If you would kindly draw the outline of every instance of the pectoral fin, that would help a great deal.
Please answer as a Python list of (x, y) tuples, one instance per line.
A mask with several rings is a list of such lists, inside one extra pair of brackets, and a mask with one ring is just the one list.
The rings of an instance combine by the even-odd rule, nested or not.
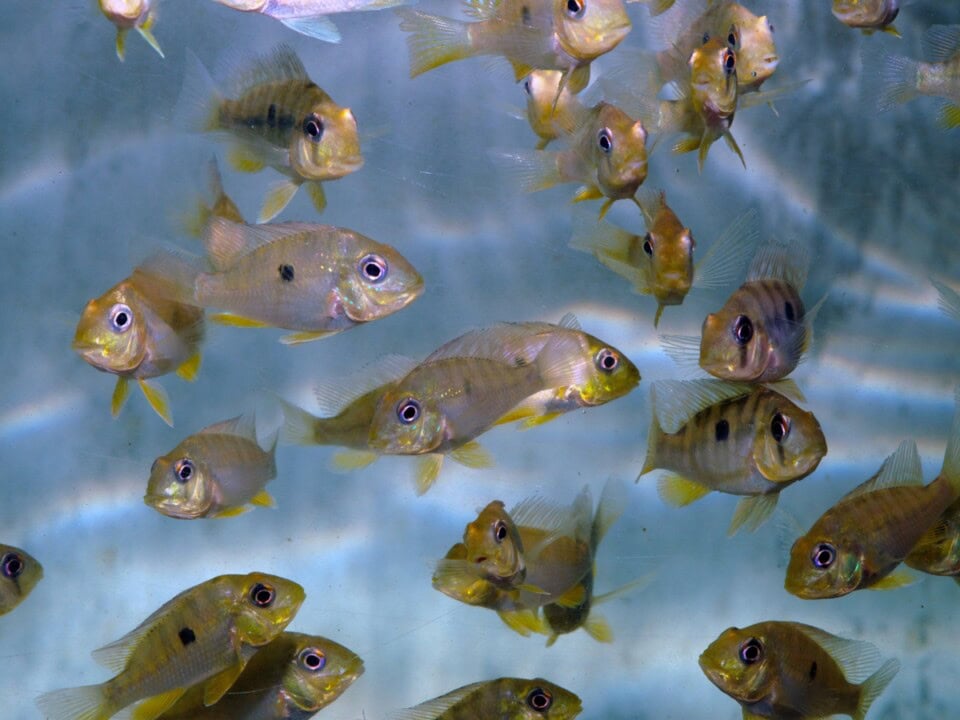
[(231, 148), (228, 157), (229, 163), (239, 172), (255, 173), (261, 171), (265, 166), (264, 162), (251, 151), (250, 149), (243, 145), (236, 145)]
[(416, 473), (416, 492), (418, 496), (427, 492), (435, 481), (439, 474), (443, 464), (444, 458), (444, 454), (428, 454), (418, 458)]
[(117, 57), (122, 63), (125, 59), (125, 43), (127, 31), (126, 29), (118, 29), (117, 31), (115, 44)]
[(319, 212), (323, 212), (327, 204), (324, 190), (320, 182), (311, 182), (306, 184), (307, 191), (310, 196), (315, 209)]
[(454, 450), (450, 453), (450, 457), (455, 461), (467, 467), (475, 469), (480, 469), (490, 467), (494, 464), (492, 459), (488, 452), (476, 441), (471, 441)]
[(165, 58), (164, 54), (158, 42), (152, 32), (152, 28), (155, 21), (154, 17), (151, 16), (147, 21), (140, 26), (136, 28), (138, 32), (155, 51), (159, 54), (161, 58)]
[(273, 497), (265, 490), (262, 490), (252, 498), (251, 497), (250, 504), (261, 507), (268, 507), (272, 508), (276, 507), (276, 503)]
[(244, 669), (245, 662), (238, 662), (226, 670), (218, 674), (207, 680), (204, 686), (204, 705), (208, 707), (216, 703), (232, 686)]
[(870, 585), (868, 589), (875, 590), (886, 590), (909, 586), (917, 580), (913, 574), (901, 569), (894, 572), (886, 576), (876, 583)]
[(692, 503), (709, 493), (711, 489), (706, 486), (675, 474), (667, 474), (658, 479), (658, 492), (662, 500), (671, 506), (682, 507)]
[(177, 702), (183, 695), (188, 688), (178, 688), (147, 699), (137, 705), (130, 715), (131, 720), (154, 720), (159, 717)]
[(587, 594), (586, 589), (583, 584), (578, 584), (566, 592), (556, 600), (554, 604), (564, 608), (573, 609), (577, 608), (583, 605), (587, 598)]
[(271, 220), (277, 215), (289, 204), (299, 187), (299, 183), (289, 180), (284, 180), (274, 184), (269, 188), (257, 221), (259, 223), (265, 223)]

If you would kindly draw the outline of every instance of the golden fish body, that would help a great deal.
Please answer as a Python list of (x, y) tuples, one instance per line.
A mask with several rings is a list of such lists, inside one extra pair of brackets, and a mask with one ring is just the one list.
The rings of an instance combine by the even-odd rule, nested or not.
[(395, 720), (519, 720), (568, 720), (577, 716), (581, 710), (581, 701), (577, 695), (544, 679), (499, 678), (499, 679), (471, 684), (394, 715)]
[(693, 254), (696, 243), (689, 228), (684, 226), (672, 209), (667, 205), (664, 190), (653, 199), (642, 199), (640, 205), (646, 220), (647, 232), (642, 238), (636, 236), (636, 241), (630, 245), (627, 251), (627, 262), (639, 268), (644, 268), (645, 280), (641, 286), (656, 298), (658, 305), (655, 326), (665, 306), (682, 304), (693, 283), (694, 270)]
[(173, 702), (192, 685), (205, 682), (203, 701), (207, 706), (215, 703), (231, 686), (255, 651), (275, 638), (293, 618), (305, 597), (302, 587), (290, 580), (262, 573), (251, 573), (247, 575), (222, 575), (188, 589), (166, 603), (131, 633), (94, 653), (95, 659), (120, 673), (103, 684), (53, 691), (37, 698), (38, 707), (52, 720), (65, 720), (79, 716), (93, 720), (105, 720), (137, 700), (163, 695), (167, 702)]
[(950, 129), (960, 126), (960, 25), (933, 25), (924, 32), (924, 44), (927, 48), (928, 62), (919, 61), (899, 55), (887, 55), (881, 77), (884, 88), (878, 105), (883, 110), (889, 109), (894, 103), (907, 102), (921, 95), (939, 97), (947, 100), (940, 111), (939, 122), (945, 128)]
[(394, 385), (390, 383), (375, 388), (364, 393), (351, 401), (336, 414), (329, 417), (316, 417), (299, 408), (288, 403), (282, 404), (285, 421), (283, 432), (284, 439), (295, 444), (312, 445), (333, 445), (360, 450), (369, 450), (369, 435), (374, 416), (381, 398)]
[(166, 455), (157, 458), (153, 463), (144, 500), (146, 504), (171, 517), (187, 519), (236, 515), (245, 510), (248, 504), (272, 505), (273, 501), (263, 487), (276, 476), (275, 451), (276, 443), (266, 452), (258, 445), (253, 420), (238, 417), (211, 426), (185, 439)]
[(43, 568), (37, 560), (23, 550), (12, 546), (0, 544), (0, 616), (8, 613), (20, 604), (30, 593), (43, 576)]
[(231, 688), (215, 705), (204, 706), (202, 685), (194, 686), (179, 700), (156, 720), (306, 720), (338, 698), (364, 671), (363, 661), (349, 649), (324, 637), (284, 632), (255, 654)]
[(899, 12), (899, 0), (833, 0), (832, 13), (839, 21), (852, 28), (859, 28), (865, 31), (881, 30), (899, 36), (899, 34), (892, 25)]
[(162, 58), (164, 55), (152, 32), (156, 19), (156, 0), (98, 0), (99, 7), (104, 16), (117, 27), (116, 48), (117, 56), (122, 62), (125, 58), (125, 40), (127, 32), (131, 29), (135, 29), (155, 50)]
[(888, 660), (868, 678), (863, 679), (863, 667), (876, 664), (877, 649), (868, 643), (842, 639), (812, 626), (792, 622), (768, 621), (740, 629), (732, 627), (724, 631), (701, 655), (699, 661), (702, 671), (718, 688), (741, 704), (745, 718), (790, 718), (794, 720), (812, 720), (840, 714), (863, 720), (869, 708), (897, 673), (901, 664), (896, 660)]
[(537, 148), (542, 150), (551, 141), (573, 133), (586, 109), (567, 85), (560, 85), (564, 74), (555, 70), (534, 70), (525, 79), (523, 85), (527, 98), (527, 118), (531, 128), (540, 138)]
[(713, 38), (692, 52), (689, 60), (690, 74), (691, 102), (694, 110), (702, 120), (705, 130), (714, 140), (728, 132), (733, 121), (738, 99), (737, 56), (723, 38)]

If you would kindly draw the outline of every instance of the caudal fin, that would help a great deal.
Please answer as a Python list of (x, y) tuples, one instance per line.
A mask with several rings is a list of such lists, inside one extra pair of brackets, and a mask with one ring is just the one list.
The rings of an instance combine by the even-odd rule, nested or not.
[(315, 426), (317, 418), (308, 412), (278, 397), (284, 421), (280, 433), (280, 438), (284, 444), (309, 445), (317, 443)]
[(917, 75), (919, 68), (918, 62), (904, 56), (891, 54), (886, 57), (881, 75), (882, 89), (878, 98), (878, 109), (882, 112), (889, 110), (896, 105), (910, 101), (919, 95), (917, 88)]
[(469, 24), (461, 21), (431, 14), (402, 6), (395, 11), (401, 18), (400, 29), (411, 34), (407, 39), (411, 67), (410, 76), (415, 77), (427, 71), (453, 61), (466, 58), (474, 54), (471, 46), (469, 34)]
[(102, 684), (85, 686), (58, 690), (43, 694), (36, 698), (36, 705), (47, 720), (106, 720), (114, 714), (106, 705), (106, 700), (103, 693)]
[(900, 668), (900, 662), (895, 659), (889, 659), (872, 675), (862, 684), (860, 700), (853, 716), (854, 720), (863, 720), (872, 704), (897, 674)]

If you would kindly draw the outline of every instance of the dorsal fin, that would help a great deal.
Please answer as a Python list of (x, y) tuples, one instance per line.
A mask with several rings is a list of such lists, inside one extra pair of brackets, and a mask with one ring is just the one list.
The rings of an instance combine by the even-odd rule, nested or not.
[(675, 433), (698, 413), (716, 404), (748, 394), (755, 387), (748, 383), (731, 382), (712, 379), (696, 379), (687, 381), (675, 380), (663, 380), (655, 382), (651, 389), (651, 394), (659, 422), (663, 430), (668, 433)]
[(240, 415), (206, 427), (200, 431), (200, 434), (227, 434), (249, 439), (257, 442), (256, 431), (256, 424), (255, 413), (252, 413)]
[(396, 712), (390, 716), (392, 720), (432, 720), (445, 716), (452, 707), (465, 699), (471, 694), (480, 690), (486, 686), (488, 682), (478, 682), (454, 690), (439, 697), (429, 700), (414, 707)]
[(940, 63), (945, 62), (960, 50), (960, 25), (932, 25), (925, 32), (923, 38), (924, 53), (929, 60)]
[(323, 417), (331, 417), (337, 415), (352, 402), (375, 389), (399, 380), (409, 373), (418, 364), (413, 359), (399, 355), (387, 355), (349, 375), (330, 379), (315, 386), (315, 396)]
[(843, 499), (850, 498), (884, 488), (907, 485), (919, 485), (922, 481), (922, 471), (916, 443), (912, 440), (903, 440), (895, 452), (886, 458), (876, 474), (849, 492)]
[(292, 237), (332, 231), (331, 226), (302, 223), (281, 223), (254, 225), (233, 222), (221, 217), (212, 217), (204, 233), (203, 241), (211, 264), (218, 270), (224, 270), (232, 266), (241, 258), (259, 247)]
[(463, 0), (463, 10), (466, 15), (481, 20), (488, 20), (494, 17), (501, 0)]
[(563, 315), (558, 324), (560, 327), (573, 330), (580, 331), (582, 330), (579, 320), (573, 312), (568, 312)]
[(812, 640), (829, 654), (835, 660), (842, 670), (847, 681), (851, 683), (859, 683), (866, 679), (872, 670), (878, 665), (880, 658), (879, 652), (875, 646), (868, 642), (840, 638), (818, 628), (800, 623), (788, 623)]
[(805, 285), (810, 261), (810, 253), (808, 245), (799, 239), (795, 238), (787, 241), (770, 241), (762, 245), (758, 250), (750, 266), (746, 280), (775, 279), (790, 283), (798, 292)]
[(292, 48), (285, 44), (281, 44), (271, 52), (257, 57), (247, 68), (235, 74), (230, 84), (232, 93), (236, 96), (242, 95), (260, 85), (290, 81), (309, 81), (309, 77), (302, 62)]

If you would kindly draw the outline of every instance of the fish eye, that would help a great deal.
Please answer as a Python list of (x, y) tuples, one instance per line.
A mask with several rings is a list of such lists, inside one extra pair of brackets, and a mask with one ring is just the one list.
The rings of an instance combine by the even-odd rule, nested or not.
[(578, 19), (583, 16), (585, 8), (585, 2), (582, 0), (566, 0), (566, 6), (567, 14), (574, 19)]
[(723, 64), (724, 70), (728, 75), (734, 72), (736, 65), (736, 57), (734, 52), (728, 48), (724, 51), (723, 58)]
[(133, 314), (129, 306), (122, 303), (118, 303), (111, 308), (109, 317), (113, 329), (119, 332), (125, 332), (132, 326)]
[(508, 532), (506, 525), (503, 521), (497, 521), (494, 527), (494, 537), (497, 543), (501, 543), (507, 538)]
[(743, 346), (750, 342), (753, 336), (753, 325), (750, 319), (744, 315), (739, 315), (734, 322), (733, 331), (733, 337), (737, 344)]
[(645, 253), (652, 257), (653, 253), (653, 239), (651, 234), (649, 232), (645, 234), (642, 248)]
[(369, 281), (373, 283), (377, 283), (383, 280), (387, 276), (388, 266), (386, 261), (380, 256), (373, 254), (369, 254), (362, 258), (359, 263), (359, 269), (362, 275)]
[(607, 128), (603, 128), (598, 134), (597, 142), (599, 147), (604, 154), (610, 154), (613, 147), (613, 140), (611, 132)]
[(709, 32), (705, 32), (702, 37), (702, 44), (706, 44), (709, 40), (710, 36)]
[(523, 87), (527, 95), (532, 95), (532, 93), (530, 81), (529, 76), (528, 78), (524, 80)]
[(2, 573), (6, 578), (14, 579), (20, 576), (24, 570), (25, 564), (21, 556), (15, 553), (9, 553), (2, 558)]
[(175, 472), (177, 477), (180, 482), (187, 483), (193, 476), (195, 471), (195, 467), (191, 460), (185, 458), (178, 461), (175, 466)]
[(261, 583), (257, 583), (252, 589), (249, 597), (254, 604), (261, 608), (267, 608), (271, 606), (275, 600), (276, 594), (274, 588), (269, 585)]
[(313, 142), (319, 142), (323, 136), (324, 126), (322, 119), (316, 113), (306, 116), (303, 122), (302, 129), (304, 134)]
[(413, 398), (407, 398), (400, 403), (397, 407), (396, 413), (399, 420), (402, 424), (408, 425), (413, 423), (420, 417), (421, 411), (421, 406), (419, 402)]
[(550, 693), (538, 687), (529, 692), (526, 700), (528, 705), (534, 710), (541, 713), (547, 711), (552, 704), (552, 697)]
[(313, 672), (319, 672), (326, 666), (326, 658), (323, 652), (318, 648), (306, 648), (299, 653), (298, 661), (300, 665)]
[(777, 443), (780, 443), (789, 436), (791, 425), (790, 419), (778, 411), (772, 418), (770, 428), (772, 436)]
[(603, 348), (595, 354), (594, 362), (597, 369), (605, 373), (611, 373), (619, 366), (619, 356), (613, 351), (608, 348)]
[(836, 561), (836, 550), (830, 543), (819, 543), (814, 549), (811, 557), (814, 566), (820, 569), (827, 569)]
[(739, 651), (739, 657), (744, 664), (751, 665), (759, 661), (763, 658), (763, 645), (757, 638), (750, 638), (741, 645)]

